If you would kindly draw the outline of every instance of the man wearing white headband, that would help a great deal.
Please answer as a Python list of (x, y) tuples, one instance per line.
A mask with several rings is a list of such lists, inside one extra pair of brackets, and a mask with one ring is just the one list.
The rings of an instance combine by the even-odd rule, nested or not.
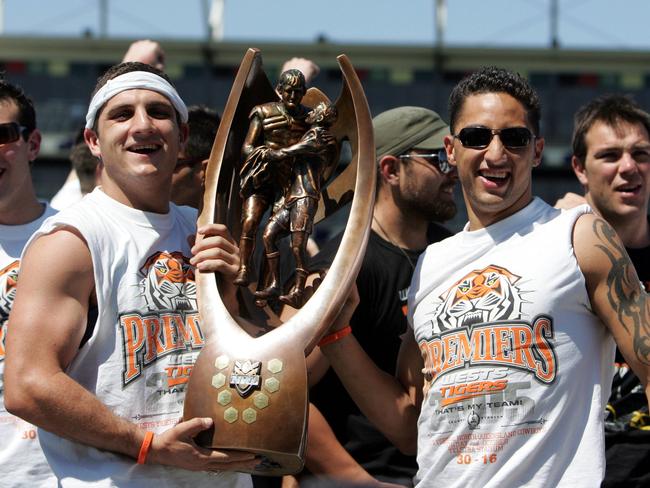
[(197, 311), (194, 273), (219, 271), (231, 281), (240, 266), (236, 248), (224, 227), (216, 224), (198, 230), (200, 238), (190, 250), (187, 238), (195, 233), (196, 211), (170, 203), (171, 179), (178, 153), (187, 139), (187, 109), (174, 88), (159, 70), (140, 63), (124, 63), (111, 68), (99, 81), (88, 110), (85, 139), (92, 152), (103, 164), (102, 185), (78, 203), (47, 220), (26, 246), (19, 289), (10, 321), (5, 374), (7, 409), (40, 427), (39, 434), (46, 457), (62, 486), (150, 486), (160, 480), (171, 486), (195, 486), (250, 487), (250, 476), (232, 472), (260, 463), (249, 453), (211, 451), (197, 446), (192, 439), (198, 432), (212, 427), (212, 419), (197, 418), (181, 422), (186, 383), (196, 358), (211, 331), (202, 330)]

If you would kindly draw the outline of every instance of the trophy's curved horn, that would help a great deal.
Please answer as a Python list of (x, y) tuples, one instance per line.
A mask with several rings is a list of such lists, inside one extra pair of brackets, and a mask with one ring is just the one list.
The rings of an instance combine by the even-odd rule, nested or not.
[(325, 278), (310, 300), (293, 317), (271, 333), (283, 337), (290, 338), (296, 344), (304, 343), (305, 350), (310, 351), (338, 314), (355, 280), (364, 255), (370, 228), (374, 201), (376, 173), (375, 166), (375, 153), (372, 123), (369, 108), (359, 80), (347, 56), (341, 54), (337, 59), (343, 73), (344, 85), (337, 104), (340, 119), (349, 117), (356, 122), (352, 125), (352, 132), (348, 134), (354, 157), (350, 164), (356, 169), (356, 183), (354, 189), (354, 196), (346, 228), (335, 258)]
[[(240, 227), (241, 203), (236, 182), (236, 172), (239, 167), (240, 151), (243, 139), (236, 141), (232, 139), (245, 133), (245, 129), (237, 130), (237, 126), (248, 125), (248, 108), (269, 99), (274, 95), (273, 90), (261, 67), (262, 63), (260, 51), (251, 47), (245, 54), (232, 86), (213, 145), (206, 171), (202, 209), (197, 222), (198, 227), (215, 222), (224, 223), (235, 235)], [(244, 344), (251, 338), (241, 328), (225, 307), (217, 288), (217, 279), (214, 274), (197, 273), (196, 277), (198, 301), (202, 325), (206, 327), (211, 339), (222, 342), (236, 344)], [(245, 104), (241, 102), (244, 97), (248, 98)]]

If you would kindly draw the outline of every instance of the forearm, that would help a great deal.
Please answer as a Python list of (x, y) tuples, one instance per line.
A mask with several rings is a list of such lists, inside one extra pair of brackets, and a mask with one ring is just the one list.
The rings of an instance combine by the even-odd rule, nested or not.
[[(43, 382), (26, 380), (20, 395), (13, 393), (8, 408), (11, 412), (40, 427), (64, 438), (102, 450), (125, 455), (137, 460), (145, 435), (145, 431), (127, 420), (116, 415), (96, 397), (64, 373), (60, 371), (46, 378)], [(222, 452), (198, 447), (192, 440), (198, 433), (212, 426), (211, 419), (194, 418), (177, 424), (164, 432), (155, 435), (146, 456), (146, 464), (159, 464), (196, 471), (233, 470), (250, 470), (258, 463), (253, 454), (235, 451)]]
[(11, 396), (8, 408), (16, 415), (52, 433), (65, 438), (103, 450), (116, 452), (136, 459), (145, 433), (134, 424), (114, 414), (95, 396), (63, 372), (59, 371), (50, 375), (42, 372), (37, 372), (22, 380), (19, 393)]
[(307, 443), (305, 458), (306, 467), (315, 475), (328, 477), (355, 483), (372, 483), (374, 479), (362, 466), (357, 463), (338, 441), (326, 420), (317, 408), (310, 404)]
[(299, 142), (287, 147), (278, 150), (278, 153), (285, 157), (306, 156), (311, 156), (319, 153), (319, 148), (314, 145), (312, 141), (306, 142)]
[(417, 421), (419, 413), (419, 406), (414, 398), (396, 377), (386, 373), (375, 365), (351, 334), (340, 340), (321, 348), (348, 392), (365, 416), (394, 444), (406, 454), (414, 453), (416, 448), (417, 434)]
[(330, 365), (327, 359), (320, 350), (320, 348), (316, 347), (312, 351), (306, 358), (306, 363), (308, 378), (308, 384), (310, 388), (317, 384), (329, 370)]

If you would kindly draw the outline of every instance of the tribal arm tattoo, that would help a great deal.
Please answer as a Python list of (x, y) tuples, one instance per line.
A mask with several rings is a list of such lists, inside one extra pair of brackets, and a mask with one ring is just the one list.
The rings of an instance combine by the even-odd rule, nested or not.
[(607, 296), (612, 309), (616, 311), (618, 319), (633, 340), (632, 345), (637, 358), (643, 364), (650, 365), (650, 301), (625, 250), (612, 227), (601, 219), (597, 219), (593, 225), (594, 233), (601, 242), (597, 247), (604, 252), (612, 265), (607, 277), (607, 283), (608, 287)]

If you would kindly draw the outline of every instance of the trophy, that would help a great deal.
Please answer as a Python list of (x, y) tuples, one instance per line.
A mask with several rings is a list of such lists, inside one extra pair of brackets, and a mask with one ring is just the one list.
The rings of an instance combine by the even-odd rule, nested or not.
[[(316, 88), (305, 89), (304, 77), (297, 69), (282, 73), (274, 90), (262, 69), (261, 53), (250, 48), (241, 62), (218, 129), (206, 173), (203, 205), (198, 221), (199, 226), (214, 222), (224, 223), (239, 242), (242, 263), (235, 281), (240, 287), (240, 306), (247, 317), (230, 315), (218, 291), (219, 277), (209, 273), (196, 273), (200, 321), (208, 339), (193, 368), (185, 396), (184, 418), (213, 417), (214, 427), (197, 435), (196, 442), (206, 448), (255, 452), (262, 459), (254, 474), (277, 475), (297, 473), (303, 468), (308, 408), (308, 392), (305, 354), (312, 350), (341, 310), (360, 267), (369, 233), (374, 201), (376, 171), (372, 124), (369, 109), (360, 83), (346, 55), (337, 57), (344, 83), (335, 104)], [(305, 296), (306, 263), (305, 246), (313, 225), (351, 202), (350, 213), (339, 249), (327, 274), (308, 301)], [(295, 284), (285, 291), (278, 275), (279, 255), (277, 240), (288, 235), (296, 263)], [(251, 263), (257, 235), (261, 228), (264, 262), (255, 279)], [(269, 301), (297, 308), (297, 313), (283, 324), (269, 307)], [(335, 177), (343, 141), (349, 143), (352, 161)], [(271, 331), (254, 338), (244, 329), (259, 322)]]

